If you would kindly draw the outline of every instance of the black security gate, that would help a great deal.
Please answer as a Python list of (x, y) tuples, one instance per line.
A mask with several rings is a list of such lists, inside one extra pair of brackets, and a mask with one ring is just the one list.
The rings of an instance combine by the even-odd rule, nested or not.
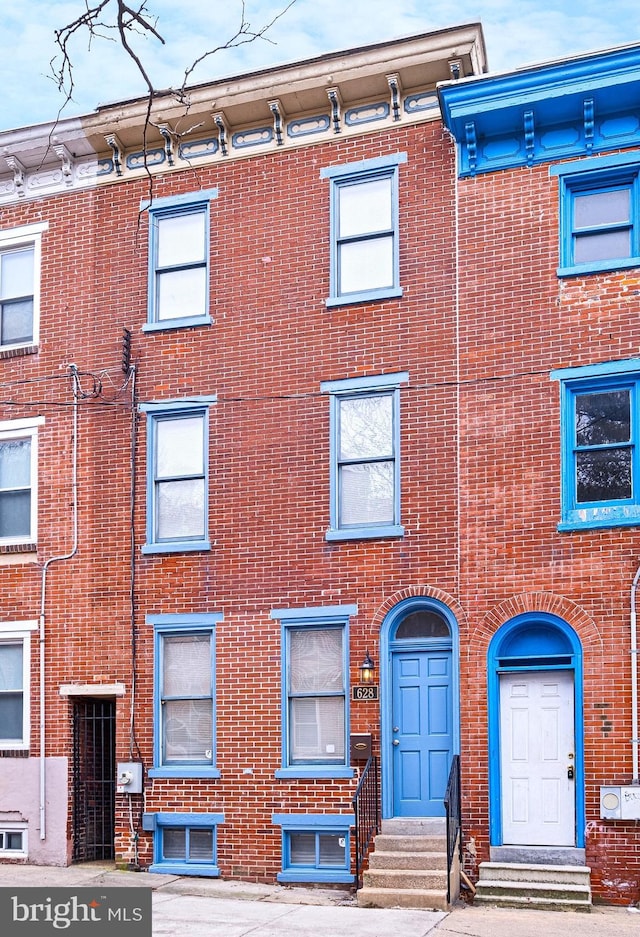
[(74, 701), (73, 720), (73, 860), (79, 862), (114, 858), (115, 748), (115, 705), (113, 700), (93, 699), (79, 699)]

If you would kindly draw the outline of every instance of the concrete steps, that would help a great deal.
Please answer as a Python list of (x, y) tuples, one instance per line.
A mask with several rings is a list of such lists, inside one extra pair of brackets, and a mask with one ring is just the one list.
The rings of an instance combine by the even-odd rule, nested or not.
[(474, 902), (509, 907), (525, 907), (537, 909), (591, 911), (590, 869), (585, 866), (487, 862), (480, 865)]
[(373, 851), (369, 856), (369, 869), (363, 873), (363, 886), (357, 893), (358, 905), (364, 907), (395, 907), (438, 910), (447, 910), (447, 881), (446, 828), (444, 820), (405, 819), (383, 820), (381, 833), (376, 836)]

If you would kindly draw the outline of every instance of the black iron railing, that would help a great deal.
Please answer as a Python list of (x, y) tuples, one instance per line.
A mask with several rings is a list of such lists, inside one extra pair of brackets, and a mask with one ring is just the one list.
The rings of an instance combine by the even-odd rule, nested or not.
[(352, 801), (355, 818), (355, 853), (356, 875), (356, 888), (360, 888), (364, 861), (366, 857), (373, 838), (380, 828), (380, 816), (378, 762), (376, 756), (370, 756), (363, 771)]
[(447, 903), (450, 903), (451, 892), (450, 881), (452, 865), (457, 843), (458, 843), (459, 857), (462, 861), (461, 799), (460, 784), (460, 755), (455, 755), (452, 761), (444, 801), (446, 817), (447, 845)]

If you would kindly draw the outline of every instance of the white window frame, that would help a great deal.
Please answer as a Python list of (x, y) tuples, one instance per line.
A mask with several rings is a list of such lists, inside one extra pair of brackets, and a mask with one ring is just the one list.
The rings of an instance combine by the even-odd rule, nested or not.
[(38, 345), (40, 328), (41, 282), (42, 234), (48, 230), (48, 222), (41, 222), (0, 231), (0, 254), (14, 249), (32, 246), (34, 251), (33, 262), (33, 318), (32, 339), (27, 342), (8, 343), (4, 345), (0, 344), (0, 355), (4, 352), (22, 348), (28, 348)]
[[(19, 751), (28, 750), (30, 746), (30, 731), (31, 709), (30, 705), (31, 685), (30, 675), (31, 669), (31, 633), (38, 629), (38, 621), (5, 622), (0, 622), (0, 645), (22, 643), (23, 653), (23, 683), (22, 687), (23, 699), (23, 731), (21, 739), (10, 739), (0, 737), (0, 750), (14, 750)], [(2, 828), (8, 828), (8, 824), (4, 824)]]
[[(0, 826), (0, 858), (5, 858), (9, 859), (14, 858), (28, 858), (28, 828), (26, 823), (14, 822), (3, 822)], [(2, 844), (3, 840), (3, 834), (10, 834), (18, 832), (22, 834), (22, 848), (19, 850), (3, 848)]]
[(44, 424), (44, 418), (40, 417), (35, 419), (13, 420), (0, 422), (0, 442), (29, 438), (31, 442), (30, 454), (31, 490), (30, 523), (30, 529), (27, 535), (15, 537), (0, 537), (0, 547), (8, 545), (37, 544), (38, 490), (38, 428)]

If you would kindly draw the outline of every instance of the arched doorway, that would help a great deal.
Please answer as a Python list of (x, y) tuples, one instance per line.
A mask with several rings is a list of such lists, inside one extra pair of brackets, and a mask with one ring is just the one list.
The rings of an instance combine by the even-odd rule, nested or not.
[(488, 692), (491, 844), (495, 846), (580, 847), (584, 844), (583, 732), (582, 707), (582, 648), (576, 632), (558, 616), (542, 613), (525, 613), (506, 623), (493, 637), (488, 650)]
[(446, 606), (434, 599), (418, 596), (401, 601), (385, 617), (381, 631), (381, 732), (383, 817), (444, 817), (444, 797), (452, 756), (459, 751), (458, 686), (458, 630), (455, 618)]

